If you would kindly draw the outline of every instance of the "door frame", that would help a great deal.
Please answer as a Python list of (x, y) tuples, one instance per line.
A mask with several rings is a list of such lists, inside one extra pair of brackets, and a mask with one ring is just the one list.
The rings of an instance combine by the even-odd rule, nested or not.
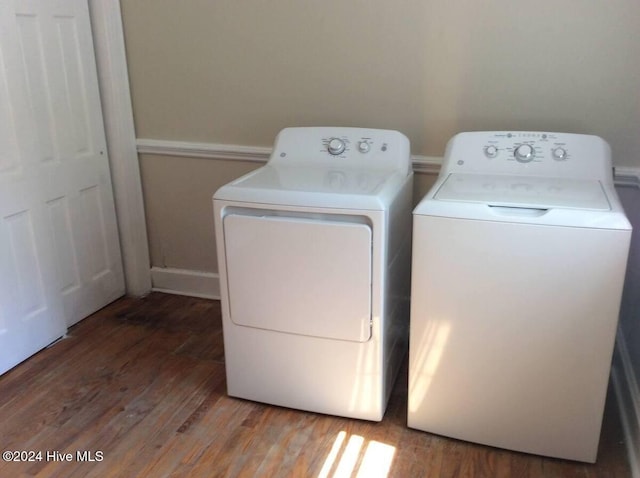
[(92, 27), (99, 85), (113, 188), (126, 289), (126, 293), (131, 296), (143, 296), (151, 291), (150, 261), (140, 172), (129, 84), (120, 4), (119, 0), (88, 0)]

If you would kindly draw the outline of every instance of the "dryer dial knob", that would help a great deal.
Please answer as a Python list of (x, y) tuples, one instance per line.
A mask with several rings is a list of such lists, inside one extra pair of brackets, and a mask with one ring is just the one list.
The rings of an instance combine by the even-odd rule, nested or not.
[(366, 153), (370, 151), (370, 144), (365, 141), (360, 141), (358, 144), (358, 150), (362, 153)]
[(345, 151), (346, 145), (344, 141), (338, 138), (331, 138), (328, 143), (327, 148), (328, 152), (332, 155), (339, 155)]
[(527, 163), (533, 160), (535, 153), (534, 149), (531, 145), (527, 144), (522, 144), (516, 148), (514, 154), (516, 160), (523, 163)]

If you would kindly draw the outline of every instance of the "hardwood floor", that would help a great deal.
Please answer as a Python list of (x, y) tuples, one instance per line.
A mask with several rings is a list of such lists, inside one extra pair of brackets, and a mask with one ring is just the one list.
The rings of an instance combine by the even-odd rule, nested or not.
[[(83, 477), (178, 476), (314, 477), (323, 476), (381, 476), (406, 477), (630, 477), (614, 395), (609, 393), (597, 464), (593, 465), (543, 458), (466, 443), (406, 428), (406, 366), (396, 384), (383, 422), (375, 423), (339, 418), (264, 405), (226, 397), (220, 307), (217, 301), (154, 293), (143, 299), (121, 299), (73, 327), (67, 337), (0, 377), (0, 450), (42, 451), (42, 461), (0, 463), (0, 477), (37, 476)], [(76, 453), (90, 452), (94, 461), (79, 461)], [(61, 454), (72, 453), (72, 462), (61, 461)]]

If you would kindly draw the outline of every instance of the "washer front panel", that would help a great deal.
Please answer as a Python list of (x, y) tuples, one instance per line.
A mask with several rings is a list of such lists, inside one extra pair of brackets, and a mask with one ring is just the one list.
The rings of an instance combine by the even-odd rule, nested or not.
[(585, 461), (595, 461), (631, 231), (555, 227), (422, 216), (414, 220), (414, 244), (420, 244), (413, 251), (408, 413), (408, 427), (479, 443), (532, 453)]

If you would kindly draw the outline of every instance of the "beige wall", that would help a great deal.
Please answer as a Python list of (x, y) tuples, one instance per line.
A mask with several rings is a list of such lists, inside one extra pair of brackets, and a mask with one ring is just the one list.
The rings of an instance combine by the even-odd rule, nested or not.
[(141, 172), (144, 182), (144, 198), (146, 211), (151, 261), (153, 266), (214, 272), (218, 270), (214, 236), (212, 202), (213, 193), (220, 187), (231, 180), (248, 172), (261, 165), (256, 163), (233, 161), (216, 161), (207, 159), (187, 158), (179, 158), (168, 156), (140, 155)]
[(447, 139), (457, 131), (496, 129), (555, 130), (600, 134), (613, 144), (617, 164), (640, 165), (640, 54), (640, 3), (636, 0), (455, 0), (317, 0), (215, 0), (124, 0), (122, 4), (135, 116), (138, 137), (268, 146), (282, 127), (294, 125), (346, 125), (399, 129), (409, 136), (415, 154), (442, 155)]
[[(179, 158), (167, 156), (141, 155), (141, 166), (145, 184), (145, 202), (152, 264), (157, 267), (164, 267), (213, 272), (218, 270), (213, 229), (212, 200), (213, 193), (232, 178), (238, 177), (260, 166), (256, 163), (189, 158)], [(418, 174), (414, 182), (414, 202), (426, 193), (437, 176), (434, 175)]]
[[(270, 146), (281, 127), (299, 125), (341, 125), (398, 129), (410, 137), (413, 153), (441, 157), (447, 140), (458, 131), (501, 129), (548, 130), (600, 134), (612, 144), (615, 165), (640, 167), (640, 2), (636, 0), (485, 0), (395, 0), (281, 0), (274, 2), (251, 0), (122, 0), (122, 6), (137, 135), (141, 138), (263, 146)], [(215, 188), (256, 165), (220, 163), (210, 160), (144, 155), (141, 159), (153, 265), (210, 271), (216, 271), (209, 199)]]

